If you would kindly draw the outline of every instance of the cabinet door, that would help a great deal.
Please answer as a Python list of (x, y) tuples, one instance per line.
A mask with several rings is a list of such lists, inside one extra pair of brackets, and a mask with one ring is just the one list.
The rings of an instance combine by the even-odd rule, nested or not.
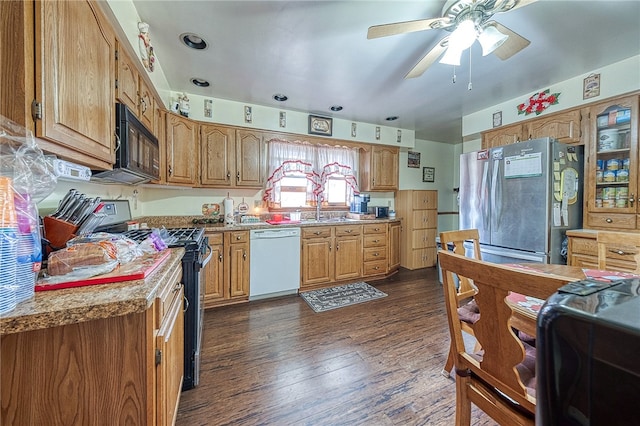
[(191, 184), (195, 184), (196, 180), (198, 159), (197, 125), (189, 119), (171, 113), (167, 113), (166, 120), (166, 147), (167, 169), (166, 181), (170, 183)]
[(401, 226), (399, 222), (390, 224), (389, 231), (389, 271), (393, 271), (398, 269), (400, 265), (400, 250), (401, 230)]
[(235, 130), (231, 128), (220, 126), (206, 125), (202, 124), (200, 128), (201, 160), (201, 170), (200, 183), (203, 185), (211, 185), (227, 187), (233, 185), (232, 173), (235, 168), (235, 153), (234, 148)]
[(205, 272), (205, 309), (215, 302), (218, 302), (226, 298), (226, 288), (224, 278), (224, 249), (222, 244), (211, 245), (212, 255), (211, 261), (207, 264)]
[(522, 124), (516, 124), (514, 125), (506, 126), (490, 131), (483, 133), (482, 142), (482, 148), (485, 149), (511, 144), (519, 141), (523, 139), (523, 128)]
[(170, 309), (166, 315), (158, 332), (156, 339), (156, 391), (157, 425), (169, 425), (175, 424), (179, 399), (182, 385), (184, 362), (184, 325), (183, 302), (183, 287), (176, 295)]
[(236, 130), (236, 147), (235, 152), (236, 168), (235, 185), (239, 187), (251, 187), (260, 188), (263, 186), (265, 173), (264, 166), (265, 161), (264, 152), (264, 145), (261, 132), (242, 130)]
[(399, 153), (398, 149), (394, 147), (378, 146), (372, 147), (371, 168), (371, 174), (372, 178), (371, 187), (372, 190), (383, 190), (392, 191), (398, 189), (398, 179)]
[(416, 210), (412, 212), (412, 228), (415, 229), (437, 228), (437, 210)]
[(56, 145), (57, 150), (45, 142), (42, 147), (72, 160), (100, 169), (110, 168), (115, 160), (113, 146), (115, 123), (114, 105), (115, 57), (115, 36), (95, 3), (84, 1), (42, 1), (36, 3), (36, 29), (35, 40), (43, 40), (36, 46), (36, 97), (42, 104), (42, 120), (36, 121), (36, 136), (48, 140)]
[(135, 113), (137, 113), (138, 107), (138, 72), (133, 63), (122, 47), (118, 46), (117, 72), (116, 97), (120, 102), (125, 104)]
[(558, 113), (545, 117), (535, 119), (526, 124), (526, 129), (523, 133), (526, 138), (533, 139), (548, 137), (553, 138), (565, 143), (578, 143), (581, 139), (580, 124), (581, 116), (580, 109), (563, 113)]
[(362, 274), (363, 253), (362, 248), (362, 241), (361, 237), (358, 236), (354, 237), (336, 237), (334, 253), (335, 257), (335, 281), (353, 278), (359, 278)]
[(586, 180), (587, 190), (587, 226), (599, 228), (636, 229), (636, 221), (638, 190), (638, 104), (639, 100), (638, 96), (631, 96), (606, 103), (600, 103), (590, 108), (590, 129), (589, 152), (587, 159), (587, 176)]
[(243, 243), (239, 244), (230, 244), (230, 252), (229, 256), (230, 264), (230, 271), (229, 275), (230, 279), (230, 292), (229, 297), (233, 299), (234, 298), (247, 297), (249, 293), (249, 276), (250, 270), (249, 247), (249, 243)]
[(417, 210), (437, 209), (437, 191), (413, 191), (412, 198), (412, 209)]
[(151, 91), (148, 86), (140, 76), (139, 81), (138, 104), (139, 102), (138, 115), (140, 120), (149, 131), (153, 132), (155, 116), (155, 101)]
[(301, 286), (331, 282), (333, 277), (332, 273), (334, 264), (333, 261), (333, 238), (319, 238), (315, 239), (302, 239), (302, 251), (301, 255), (302, 267), (302, 275)]

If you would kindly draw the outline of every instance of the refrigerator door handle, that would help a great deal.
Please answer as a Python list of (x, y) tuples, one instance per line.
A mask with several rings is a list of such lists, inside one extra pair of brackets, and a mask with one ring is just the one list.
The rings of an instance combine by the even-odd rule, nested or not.
[(501, 199), (501, 192), (498, 184), (500, 179), (498, 179), (500, 170), (499, 171), (500, 160), (494, 160), (492, 177), (491, 186), (491, 209), (492, 215), (491, 219), (492, 223), (492, 231), (497, 230), (500, 222), (500, 217), (502, 212)]
[(483, 226), (483, 230), (490, 230), (490, 221), (489, 208), (490, 204), (489, 195), (489, 164), (491, 164), (487, 161), (483, 163), (483, 170), (480, 199), (482, 204), (481, 207)]

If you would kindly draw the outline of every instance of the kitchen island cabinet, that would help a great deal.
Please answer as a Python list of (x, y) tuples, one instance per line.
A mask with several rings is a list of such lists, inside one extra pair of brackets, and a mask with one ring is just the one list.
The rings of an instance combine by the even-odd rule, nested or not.
[(206, 232), (213, 255), (212, 259), (206, 267), (205, 272), (205, 286), (204, 307), (208, 308), (235, 303), (248, 301), (249, 292), (250, 254), (249, 231), (229, 231), (225, 232)]
[(60, 424), (107, 424), (169, 425), (175, 422), (182, 383), (183, 349), (183, 291), (181, 281), (183, 249), (172, 249), (169, 258), (145, 279), (36, 293), (33, 299), (23, 302), (13, 311), (0, 317), (1, 337), (1, 423), (9, 425)]

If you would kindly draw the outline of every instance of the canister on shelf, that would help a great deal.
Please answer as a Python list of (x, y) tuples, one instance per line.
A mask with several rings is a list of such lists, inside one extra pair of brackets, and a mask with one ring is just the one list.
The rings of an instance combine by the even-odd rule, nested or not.
[(628, 187), (619, 187), (615, 189), (615, 198), (618, 199), (627, 199), (629, 194)]
[(595, 201), (595, 207), (600, 207), (600, 209), (603, 205), (603, 200), (600, 198), (596, 198)]
[(602, 171), (604, 168), (604, 160), (596, 160), (596, 170), (598, 171)]
[(606, 182), (614, 182), (616, 181), (616, 177), (617, 171), (613, 170), (605, 170), (603, 173), (603, 181)]
[(601, 170), (597, 170), (596, 173), (596, 182), (599, 183), (603, 182), (603, 171)]
[(630, 159), (628, 158), (626, 158), (622, 160), (622, 168), (628, 170), (630, 166)]
[(621, 169), (616, 172), (616, 182), (628, 182), (629, 180), (629, 173), (628, 169)]
[(616, 188), (614, 187), (605, 187), (603, 188), (602, 189), (602, 197), (600, 197), (604, 200), (611, 199), (615, 199), (615, 192)]
[(627, 199), (621, 198), (623, 199), (616, 199), (615, 202), (615, 207), (618, 208), (626, 208), (627, 206)]
[(618, 159), (611, 159), (606, 161), (606, 170), (618, 170), (620, 167), (621, 161)]
[(602, 202), (603, 203), (602, 207), (605, 208), (615, 208), (616, 199), (603, 199)]

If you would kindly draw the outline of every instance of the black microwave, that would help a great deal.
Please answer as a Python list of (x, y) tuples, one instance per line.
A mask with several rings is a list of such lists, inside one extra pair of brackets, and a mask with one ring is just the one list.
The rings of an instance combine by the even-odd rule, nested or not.
[(93, 174), (92, 179), (101, 181), (130, 184), (138, 184), (147, 182), (151, 180), (158, 180), (160, 176), (159, 165), (159, 144), (157, 139), (139, 120), (136, 116), (125, 104), (116, 103), (116, 141), (115, 162), (113, 170), (101, 171)]

